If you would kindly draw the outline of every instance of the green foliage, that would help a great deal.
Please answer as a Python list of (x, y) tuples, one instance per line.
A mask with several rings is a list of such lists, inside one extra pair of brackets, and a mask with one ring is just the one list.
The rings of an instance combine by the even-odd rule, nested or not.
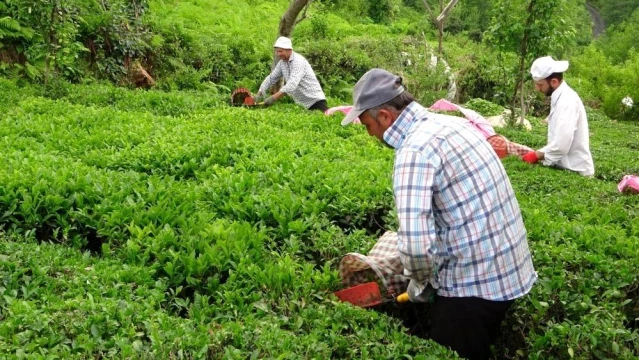
[(468, 1), (459, 2), (456, 6), (450, 17), (446, 20), (446, 31), (454, 33), (461, 31), (468, 33), (469, 38), (473, 39), (474, 41), (481, 42), (484, 33), (487, 29), (490, 22), (490, 17), (493, 4), (493, 1), (485, 0), (472, 0)]
[(609, 27), (601, 38), (596, 41), (596, 46), (606, 54), (615, 65), (620, 64), (628, 60), (632, 51), (639, 52), (639, 47), (637, 44), (637, 39), (639, 36), (639, 9), (634, 11), (630, 17), (619, 25)]
[[(630, 50), (628, 58), (624, 63), (617, 65), (611, 62), (605, 54), (595, 46), (590, 46), (580, 55), (575, 58), (572, 65), (570, 83), (580, 94), (585, 103), (592, 107), (602, 108), (609, 117), (622, 120), (639, 120), (639, 108), (636, 101), (639, 97), (639, 90), (636, 85), (639, 80), (639, 53)], [(622, 104), (622, 99), (628, 96), (635, 102), (634, 107), (628, 107)], [(575, 81), (571, 80), (574, 75)]]
[(453, 49), (449, 46), (446, 53), (451, 55), (455, 62), (451, 62), (452, 66), (456, 66), (459, 70), (459, 76), (457, 77), (458, 97), (462, 103), (473, 98), (480, 98), (503, 105), (508, 104), (514, 88), (516, 79), (514, 75), (517, 71), (518, 60), (515, 53), (508, 52), (502, 53), (487, 51), (488, 49), (476, 46), (469, 46), (475, 50), (467, 54), (464, 50), (466, 47), (459, 49)]
[(119, 82), (126, 76), (132, 61), (136, 59), (144, 60), (151, 49), (149, 45), (151, 37), (150, 30), (142, 24), (143, 15), (148, 9), (148, 0), (137, 0), (131, 1), (111, 0), (89, 3), (87, 8), (83, 8), (83, 20), (80, 25), (80, 31), (78, 35), (81, 40), (89, 48), (89, 66), (95, 70), (98, 78), (108, 79), (114, 82)]
[[(368, 252), (380, 231), (396, 228), (391, 187), (392, 151), (386, 151), (359, 126), (340, 127), (337, 120), (284, 104), (258, 111), (204, 102), (211, 93), (132, 91), (101, 84), (69, 86), (53, 100), (41, 97), (44, 90), (0, 79), (0, 215), (0, 225), (7, 231), (27, 237), (0, 238), (0, 314), (6, 318), (0, 326), (0, 353), (73, 357), (180, 357), (208, 358), (233, 357), (393, 358), (404, 355), (414, 358), (452, 358), (453, 354), (430, 342), (406, 335), (391, 317), (336, 302), (330, 293), (340, 287), (337, 263), (347, 251)], [(599, 112), (589, 112), (592, 150), (596, 166), (596, 178), (588, 179), (571, 173), (506, 159), (504, 163), (519, 198), (539, 279), (531, 294), (516, 302), (497, 347), (497, 355), (511, 358), (588, 357), (595, 353), (602, 357), (632, 359), (639, 347), (639, 334), (636, 328), (636, 290), (639, 286), (635, 263), (639, 236), (638, 197), (619, 194), (615, 185), (623, 174), (639, 173), (636, 157), (636, 124), (611, 122)], [(511, 140), (536, 147), (544, 144), (547, 128), (538, 125), (530, 133), (508, 128), (499, 131)], [(466, 104), (488, 116), (501, 108), (480, 99)], [(80, 255), (78, 249), (90, 250), (102, 256)]]
[(231, 89), (242, 86), (256, 89), (264, 77), (268, 74), (272, 60), (272, 45), (276, 35), (278, 20), (285, 10), (284, 2), (259, 1), (252, 4), (241, 2), (230, 5), (212, 1), (196, 2), (151, 2), (151, 12), (145, 17), (145, 21), (154, 31), (154, 54), (155, 72), (159, 79), (160, 88), (167, 90), (190, 89), (201, 89), (212, 84)]
[(13, 236), (9, 237), (2, 234), (0, 238), (0, 295), (0, 312), (4, 319), (0, 327), (0, 353), (9, 357), (46, 357), (77, 358), (91, 354), (108, 357), (142, 357), (146, 356), (175, 357), (178, 353), (206, 354), (210, 346), (212, 352), (219, 344), (202, 324), (169, 315), (165, 310), (167, 286), (165, 281), (155, 281), (152, 268), (125, 264), (113, 258), (99, 259), (67, 247), (48, 244), (38, 245), (35, 241)]
[[(519, 100), (521, 109), (525, 107), (525, 83), (528, 78), (528, 70), (534, 59), (553, 52), (565, 52), (567, 44), (572, 41), (574, 29), (564, 21), (553, 15), (565, 12), (570, 0), (555, 1), (551, 0), (532, 0), (528, 1), (496, 1), (492, 23), (484, 39), (487, 44), (496, 47), (500, 53), (509, 52), (516, 53), (519, 59), (518, 64), (511, 76), (515, 79), (514, 87), (509, 92), (513, 94), (508, 100), (513, 114), (515, 114), (515, 106)], [(497, 58), (502, 65), (504, 57), (500, 54)]]
[(74, 64), (82, 52), (86, 50), (83, 45), (76, 40), (77, 27), (81, 20), (77, 13), (77, 9), (72, 4), (62, 3), (56, 0), (40, 0), (32, 7), (25, 7), (20, 1), (7, 1), (6, 6), (6, 12), (23, 27), (33, 31), (34, 36), (11, 37), (2, 47), (13, 48), (24, 57), (31, 68), (24, 72), (36, 79), (42, 79), (46, 81), (50, 78), (58, 75), (77, 80), (80, 74)]
[(19, 22), (8, 16), (4, 16), (6, 17), (0, 18), (0, 40), (7, 38), (16, 41), (21, 41), (19, 40), (27, 41), (31, 39), (34, 35), (33, 29), (22, 27)]
[[(141, 26), (141, 18), (146, 8), (146, 0), (125, 1), (121, 0), (90, 1), (80, 0), (67, 1), (51, 0), (39, 0), (27, 7), (20, 1), (8, 0), (5, 9), (13, 23), (17, 23), (20, 27), (12, 26), (13, 32), (9, 35), (0, 33), (0, 44), (12, 55), (10, 59), (26, 76), (33, 80), (47, 82), (54, 78), (59, 77), (73, 81), (79, 81), (83, 77), (86, 66), (94, 67), (98, 76), (119, 82), (126, 74), (131, 58), (144, 58), (148, 49), (145, 39), (149, 32)], [(3, 22), (6, 26), (8, 17)]]
[[(428, 353), (437, 358), (454, 358), (451, 353), (430, 342), (407, 336), (393, 319), (336, 302), (329, 294), (339, 287), (335, 264), (346, 251), (370, 249), (376, 232), (383, 226), (393, 197), (386, 187), (361, 187), (361, 175), (378, 184), (390, 181), (383, 170), (393, 156), (360, 161), (379, 147), (357, 129), (336, 127), (322, 115), (304, 114), (295, 107), (258, 111), (221, 107), (178, 116), (159, 116), (143, 111), (120, 110), (140, 92), (75, 85), (67, 98), (89, 106), (32, 96), (7, 104), (2, 117), (2, 159), (6, 166), (0, 173), (0, 225), (13, 233), (100, 253), (108, 262), (86, 256), (82, 262), (64, 252), (63, 248), (46, 245), (37, 262), (23, 260), (36, 244), (2, 248), (2, 254), (13, 254), (9, 266), (31, 272), (28, 279), (19, 271), (3, 271), (15, 277), (0, 285), (4, 295), (0, 311), (13, 319), (0, 326), (1, 339), (22, 338), (22, 342), (0, 342), (2, 353), (53, 354), (61, 357), (132, 356), (138, 352), (170, 358), (179, 348), (185, 356), (215, 358), (224, 355), (277, 357), (287, 353), (322, 358), (390, 357)], [(85, 269), (87, 276), (61, 277), (59, 268)], [(8, 82), (0, 94), (9, 100), (16, 87)], [(41, 269), (45, 264), (55, 264), (52, 281)], [(20, 286), (26, 283), (29, 299), (20, 299)], [(55, 289), (68, 287), (76, 290), (58, 294)], [(345, 167), (358, 168), (347, 176)], [(88, 279), (92, 286), (77, 286)], [(56, 323), (43, 329), (42, 323)]]
[[(573, 27), (574, 35), (574, 44), (577, 47), (587, 46), (593, 41), (593, 20), (586, 6), (586, 0), (569, 0), (567, 7), (567, 11), (562, 14), (561, 15), (562, 20), (569, 24)], [(565, 55), (570, 56), (575, 52), (576, 48), (571, 44), (565, 48)]]
[(376, 23), (385, 23), (391, 21), (399, 11), (399, 7), (401, 3), (401, 0), (367, 0), (368, 4), (368, 14), (371, 19)]
[[(341, 99), (347, 99), (351, 96), (352, 86), (357, 80), (362, 75), (372, 67), (372, 62), (365, 52), (361, 51), (347, 51), (352, 48), (347, 44), (338, 47), (330, 40), (324, 40), (315, 42), (298, 50), (309, 60), (327, 96), (334, 97)], [(362, 44), (358, 41), (352, 41), (353, 47)]]
[(331, 40), (318, 41), (310, 43), (299, 50), (308, 59), (320, 81), (326, 94), (334, 98), (350, 101), (352, 96), (352, 86), (365, 72), (375, 67), (383, 68), (405, 77), (405, 83), (410, 92), (425, 103), (430, 103), (445, 96), (447, 92), (449, 79), (441, 62), (435, 66), (431, 66), (432, 47), (422, 44), (408, 37), (399, 42), (396, 37), (387, 35), (373, 39), (365, 37), (352, 37), (337, 45)]
[(485, 117), (501, 115), (504, 111), (504, 108), (496, 104), (489, 101), (482, 99), (476, 98), (470, 100), (464, 104), (464, 106), (475, 111), (479, 113)]
[[(34, 80), (43, 80), (58, 76), (75, 81), (86, 80), (88, 76), (127, 85), (129, 65), (136, 60), (155, 78), (160, 89), (228, 92), (237, 87), (256, 88), (269, 71), (272, 60), (272, 43), (275, 38), (279, 19), (290, 2), (257, 0), (228, 3), (211, 0), (187, 1), (134, 1), (112, 0), (98, 1), (76, 0), (60, 3), (53, 0), (41, 0), (30, 13), (15, 0), (9, 0), (1, 6), (9, 16), (0, 20), (1, 73), (10, 76), (24, 76)], [(416, 79), (412, 89), (425, 101), (442, 96), (446, 83), (440, 76), (433, 76), (433, 69), (422, 67), (406, 68), (398, 57), (401, 52), (429, 56), (427, 51), (417, 49), (435, 37), (435, 24), (425, 14), (422, 1), (385, 0), (381, 1), (357, 0), (339, 1), (325, 0), (312, 3), (307, 13), (308, 18), (298, 24), (293, 36), (295, 47), (302, 53), (308, 49), (311, 57), (318, 59), (316, 72), (331, 97), (347, 100), (349, 89), (366, 67), (383, 66)], [(505, 104), (513, 89), (516, 70), (511, 54), (518, 51), (525, 18), (526, 1), (504, 2), (489, 0), (470, 0), (458, 3), (446, 22), (445, 57), (455, 71), (461, 101), (479, 97)], [(534, 22), (530, 31), (534, 36), (530, 42), (540, 48), (530, 53), (551, 53), (558, 56), (575, 52), (574, 45), (588, 43), (590, 23), (582, 0), (565, 0), (560, 2), (538, 2), (552, 5), (552, 16), (547, 15), (551, 8), (540, 7), (544, 20)], [(63, 14), (52, 19), (46, 16), (57, 5)], [(578, 30), (579, 37), (571, 41), (572, 28)], [(476, 46), (485, 34), (487, 38), (484, 46)], [(431, 7), (438, 12), (439, 3), (431, 1)], [(606, 44), (627, 44), (625, 40)], [(324, 51), (332, 55), (320, 55), (317, 51)], [(618, 45), (619, 51), (630, 46)], [(358, 42), (376, 44), (359, 46)]]
[(593, 5), (598, 8), (607, 26), (611, 26), (617, 25), (628, 19), (633, 12), (639, 7), (639, 0), (633, 0), (611, 1), (603, 0), (589, 0)]
[(354, 18), (364, 18), (368, 16), (368, 9), (370, 0), (321, 0), (322, 3), (327, 5), (332, 11), (351, 14)]

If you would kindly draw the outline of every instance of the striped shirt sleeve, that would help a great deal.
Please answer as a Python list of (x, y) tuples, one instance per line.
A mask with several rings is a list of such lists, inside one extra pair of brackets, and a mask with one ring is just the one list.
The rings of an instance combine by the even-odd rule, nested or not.
[(304, 75), (305, 71), (305, 61), (292, 61), (287, 65), (290, 66), (289, 76), (287, 80), (285, 85), (280, 90), (285, 93), (290, 94), (297, 88)]
[(436, 171), (436, 166), (420, 152), (414, 151), (401, 151), (396, 154), (394, 173), (394, 191), (399, 221), (398, 241), (398, 250), (405, 268), (404, 275), (421, 282), (431, 276), (435, 265), (430, 253), (432, 246), (436, 240), (436, 232), (433, 208), (433, 193)]
[(267, 90), (273, 86), (283, 77), (282, 66), (283, 61), (279, 61), (275, 67), (272, 71), (264, 80), (259, 89), (262, 94), (266, 94)]

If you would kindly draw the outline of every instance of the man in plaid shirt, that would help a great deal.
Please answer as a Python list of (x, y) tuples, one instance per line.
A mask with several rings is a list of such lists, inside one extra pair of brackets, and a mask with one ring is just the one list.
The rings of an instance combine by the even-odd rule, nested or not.
[(287, 83), (275, 94), (266, 98), (264, 102), (266, 106), (270, 106), (287, 94), (291, 96), (296, 103), (301, 105), (310, 110), (319, 110), (323, 112), (329, 109), (328, 108), (323, 91), (308, 61), (301, 55), (293, 51), (291, 39), (284, 37), (279, 37), (274, 45), (277, 54), (280, 59), (273, 70), (264, 80), (261, 85), (255, 98), (256, 102), (263, 98), (265, 93), (283, 77)]
[(358, 116), (370, 134), (395, 150), (393, 186), (399, 222), (398, 249), (405, 274), (410, 278), (408, 289), (411, 302), (426, 301), (423, 295), (428, 286), (436, 289), (436, 296), (428, 315), (431, 325), (429, 335), (436, 342), (450, 347), (463, 357), (474, 359), (487, 359), (504, 317), (514, 300), (528, 294), (537, 278), (526, 238), (526, 233), (519, 206), (503, 165), (487, 141), (476, 132), (461, 124), (433, 116), (404, 89), (401, 78), (381, 69), (373, 69), (366, 73), (355, 86), (353, 94), (354, 106), (341, 124), (346, 125)]

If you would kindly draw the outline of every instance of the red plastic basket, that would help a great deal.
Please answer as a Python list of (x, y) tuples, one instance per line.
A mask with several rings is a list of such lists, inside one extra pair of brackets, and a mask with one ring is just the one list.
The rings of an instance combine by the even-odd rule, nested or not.
[(254, 99), (252, 96), (250, 91), (246, 88), (238, 88), (232, 92), (231, 99), (231, 106), (239, 106), (246, 105), (250, 106), (255, 105)]
[(376, 282), (368, 282), (370, 283), (361, 284), (353, 287), (338, 291), (334, 293), (341, 301), (348, 302), (354, 305), (366, 308), (376, 306), (382, 304), (383, 302), (380, 291), (379, 286)]

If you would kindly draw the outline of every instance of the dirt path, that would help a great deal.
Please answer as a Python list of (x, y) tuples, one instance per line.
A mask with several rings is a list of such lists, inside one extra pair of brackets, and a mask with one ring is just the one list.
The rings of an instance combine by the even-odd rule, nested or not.
[(593, 33), (593, 38), (597, 38), (604, 32), (605, 28), (605, 22), (599, 12), (598, 9), (588, 2), (586, 2), (586, 6), (590, 14), (593, 21), (593, 25), (592, 29)]

